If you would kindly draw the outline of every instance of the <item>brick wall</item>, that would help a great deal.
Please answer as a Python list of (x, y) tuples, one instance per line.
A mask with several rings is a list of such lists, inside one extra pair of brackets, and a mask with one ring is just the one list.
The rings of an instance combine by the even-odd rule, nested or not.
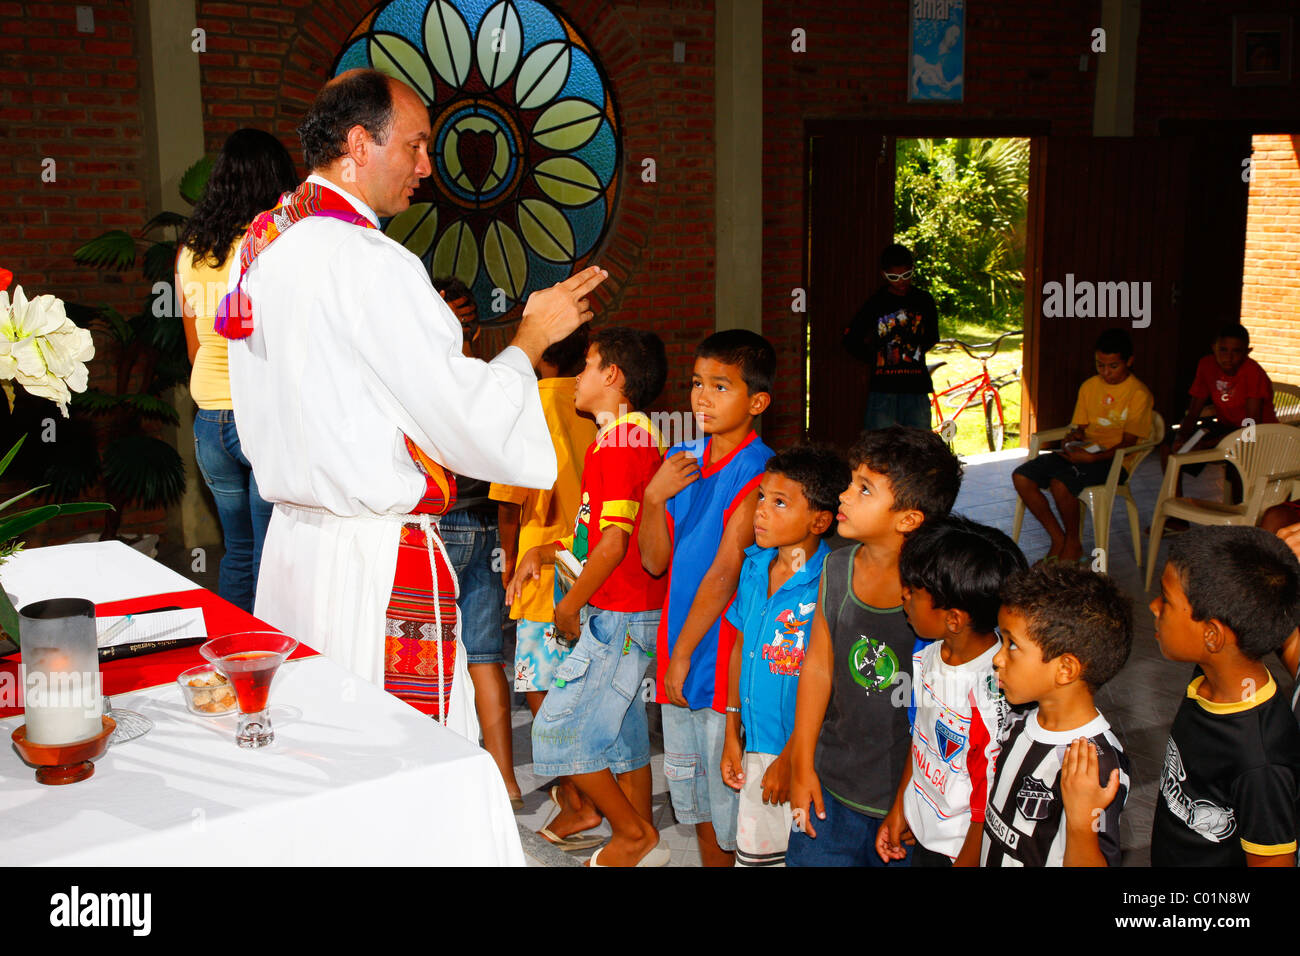
[(1254, 181), (1250, 184), (1241, 321), (1252, 332), (1253, 357), (1277, 380), (1300, 384), (1300, 205), (1300, 135), (1260, 135), (1253, 137)]
[[(147, 218), (142, 173), (144, 151), (139, 72), (130, 3), (95, 3), (93, 33), (77, 33), (74, 0), (53, 0), (41, 3), (0, 2), (0, 265), (10, 270), (28, 295), (48, 293), (89, 306), (108, 305), (133, 315), (149, 290), (138, 269), (109, 275), (73, 263), (72, 251), (94, 236), (116, 227), (135, 233)], [(56, 520), (26, 536), (32, 546), (102, 528), (103, 516), (91, 515)], [(96, 358), (89, 364), (92, 385), (105, 385), (115, 375), (116, 351), (105, 339), (96, 336)], [(162, 531), (163, 510), (128, 512), (122, 532)], [(42, 181), (47, 159), (53, 160), (53, 181)]]
[[(713, 5), (709, 0), (647, 0), (636, 2), (575, 1), (561, 5), (564, 14), (584, 33), (609, 76), (623, 124), (623, 192), (606, 244), (597, 261), (611, 272), (599, 294), (608, 320), (654, 329), (666, 340), (671, 374), (657, 407), (686, 409), (692, 349), (714, 324)], [(289, 0), (273, 5), (197, 0), (198, 24), (207, 31), (207, 49), (200, 61), (207, 147), (216, 151), (229, 133), (243, 125), (258, 126), (276, 134), (300, 161), (297, 126), (353, 29), (374, 5), (373, 0), (339, 0), (330, 4)], [(656, 183), (641, 182), (642, 159), (656, 160)], [(687, 43), (686, 63), (672, 63), (673, 41)]]

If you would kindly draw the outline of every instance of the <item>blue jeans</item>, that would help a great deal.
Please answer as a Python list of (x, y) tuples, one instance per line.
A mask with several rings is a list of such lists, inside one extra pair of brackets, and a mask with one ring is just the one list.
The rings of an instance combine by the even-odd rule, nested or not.
[(900, 394), (874, 391), (869, 393), (864, 419), (864, 429), (873, 430), (886, 428), (895, 424), (929, 430), (931, 426), (931, 410), (929, 394)]
[(439, 532), (459, 582), (460, 595), (457, 603), (462, 619), (462, 638), (468, 664), (503, 664), (504, 587), (501, 580), (501, 555), (498, 522), (474, 511), (452, 511), (439, 519)]
[(198, 409), (194, 424), (195, 451), (198, 468), (214, 498), (223, 533), (225, 551), (219, 567), (218, 593), (224, 599), (252, 614), (262, 548), (274, 506), (260, 496), (251, 464), (242, 452), (233, 411)]
[(577, 645), (555, 671), (554, 687), (547, 693), (532, 726), (533, 772), (544, 777), (590, 773), (608, 769), (619, 775), (649, 765), (650, 755), (646, 708), (640, 692), (642, 678), (654, 653), (660, 611), (624, 612), (593, 609), (584, 612), (582, 631)]
[(806, 808), (816, 834), (815, 838), (797, 829), (792, 831), (786, 856), (786, 867), (881, 867), (885, 866), (906, 867), (910, 865), (911, 847), (906, 847), (908, 854), (904, 859), (885, 864), (875, 849), (875, 839), (882, 820), (860, 813), (837, 800), (823, 786), (822, 793), (826, 820), (816, 819), (814, 807)]

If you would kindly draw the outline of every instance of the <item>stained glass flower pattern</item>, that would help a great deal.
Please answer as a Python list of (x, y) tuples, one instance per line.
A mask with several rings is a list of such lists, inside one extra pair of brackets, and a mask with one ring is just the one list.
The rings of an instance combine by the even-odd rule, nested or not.
[(589, 261), (604, 240), (618, 195), (621, 129), (610, 86), (590, 47), (573, 25), (540, 0), (391, 0), (374, 8), (352, 33), (335, 64), (334, 73), (370, 66), (410, 84), (428, 105), (432, 132), (430, 155), (433, 171), (407, 210), (386, 223), (386, 232), (425, 260), (434, 276), (455, 275), (472, 289), (484, 324), (499, 324), (517, 318), (520, 305), (530, 292), (551, 285)]

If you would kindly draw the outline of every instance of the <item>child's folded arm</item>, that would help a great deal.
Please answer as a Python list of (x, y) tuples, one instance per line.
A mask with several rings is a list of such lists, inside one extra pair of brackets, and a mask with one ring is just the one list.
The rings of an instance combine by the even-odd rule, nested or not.
[(717, 554), (701, 582), (674, 646), (665, 676), (665, 690), (670, 702), (679, 706), (688, 706), (682, 691), (689, 672), (691, 656), (697, 646), (724, 612), (735, 595), (745, 557), (744, 550), (754, 542), (753, 517), (757, 501), (757, 487), (736, 507), (724, 529)]
[(667, 569), (672, 557), (672, 540), (667, 521), (667, 501), (699, 477), (698, 461), (686, 451), (680, 451), (665, 459), (646, 486), (642, 498), (641, 524), (638, 533), (638, 547), (643, 568), (652, 575), (660, 577)]
[(1103, 867), (1109, 864), (1101, 846), (1102, 834), (1114, 845), (1118, 846), (1118, 818), (1120, 807), (1114, 806), (1120, 787), (1120, 770), (1113, 769), (1105, 786), (1099, 785), (1099, 762), (1095, 746), (1085, 738), (1080, 738), (1070, 744), (1062, 760), (1060, 775), (1060, 784), (1066, 831), (1063, 865), (1069, 867)]

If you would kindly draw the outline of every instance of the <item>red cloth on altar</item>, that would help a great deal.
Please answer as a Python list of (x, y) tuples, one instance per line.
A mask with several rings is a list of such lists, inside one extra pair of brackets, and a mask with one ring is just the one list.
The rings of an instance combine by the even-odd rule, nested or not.
[[(114, 616), (164, 607), (202, 608), (208, 637), (212, 638), (249, 630), (278, 630), (205, 589), (197, 588), (176, 592), (96, 604), (96, 616)], [(126, 659), (106, 661), (101, 664), (104, 695), (112, 696), (172, 682), (183, 671), (206, 662), (199, 652), (200, 644)], [(0, 695), (0, 718), (22, 714), (22, 708), (16, 705), (15, 692), (19, 686), (19, 653), (0, 661), (0, 686), (5, 692)], [(289, 659), (297, 659), (318, 654), (313, 648), (300, 644)]]

